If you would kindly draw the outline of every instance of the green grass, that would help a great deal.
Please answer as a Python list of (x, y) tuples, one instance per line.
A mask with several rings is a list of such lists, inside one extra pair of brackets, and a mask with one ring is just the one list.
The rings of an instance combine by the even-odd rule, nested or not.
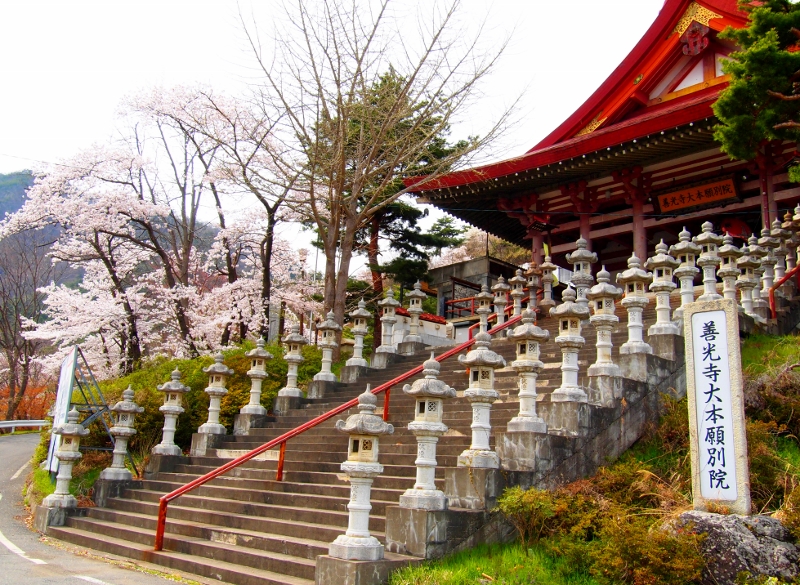
[(576, 571), (570, 568), (566, 559), (551, 552), (544, 545), (537, 545), (530, 549), (527, 557), (519, 543), (505, 545), (482, 545), (439, 560), (427, 562), (403, 569), (391, 575), (389, 585), (471, 585), (483, 583), (501, 583), (505, 585), (597, 585), (596, 581), (583, 571)]
[(800, 346), (797, 336), (789, 335), (783, 336), (753, 335), (748, 337), (742, 347), (741, 355), (742, 359), (742, 368), (745, 373), (753, 376), (769, 372), (776, 368), (787, 364), (800, 362)]

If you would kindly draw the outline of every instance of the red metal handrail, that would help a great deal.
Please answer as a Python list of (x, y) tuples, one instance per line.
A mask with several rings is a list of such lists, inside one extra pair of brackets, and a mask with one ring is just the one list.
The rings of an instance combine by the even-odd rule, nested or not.
[[(160, 552), (163, 548), (163, 543), (167, 512), (169, 502), (265, 452), (280, 444), (280, 453), (275, 481), (282, 481), (286, 443), (290, 439), (295, 437), (325, 421), (352, 408), (358, 404), (358, 398), (355, 398), (299, 426), (237, 458), (169, 493), (160, 498), (157, 527), (155, 539), (154, 550)], [(412, 377), (423, 370), (423, 366), (419, 365), (411, 370), (371, 390), (372, 394), (377, 394), (385, 392), (383, 416), (384, 420), (388, 420), (389, 416), (388, 404), (391, 387)], [(471, 339), (458, 346), (447, 351), (435, 358), (439, 363), (473, 345), (475, 341)], [(490, 334), (496, 333), (520, 320), (522, 316), (517, 316), (490, 330)]]
[(774, 294), (776, 289), (783, 285), (786, 282), (793, 276), (797, 274), (800, 283), (800, 264), (798, 264), (784, 275), (784, 276), (772, 285), (769, 290), (769, 305), (772, 319), (776, 319), (776, 311)]

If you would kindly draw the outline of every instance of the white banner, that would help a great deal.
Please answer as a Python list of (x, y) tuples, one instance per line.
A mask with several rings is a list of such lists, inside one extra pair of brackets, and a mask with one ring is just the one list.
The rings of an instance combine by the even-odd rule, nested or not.
[[(62, 363), (61, 368), (56, 399), (53, 409), (53, 423), (51, 428), (54, 429), (61, 424), (66, 422), (74, 386), (74, 380), (77, 363), (78, 347), (74, 346), (72, 350), (65, 358)], [(58, 460), (54, 456), (56, 451), (60, 445), (60, 435), (51, 434), (49, 448), (46, 463), (46, 468), (53, 473), (57, 472), (58, 468)]]

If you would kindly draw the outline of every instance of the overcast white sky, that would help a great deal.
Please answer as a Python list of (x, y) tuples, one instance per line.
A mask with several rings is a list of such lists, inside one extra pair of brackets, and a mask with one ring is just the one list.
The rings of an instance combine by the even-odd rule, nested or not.
[[(238, 21), (238, 11), (255, 12), (260, 22), (268, 21), (272, 2), (265, 0), (158, 0), (49, 1), (41, 0), (0, 0), (0, 174), (53, 163), (114, 134), (114, 113), (123, 96), (145, 87), (203, 82), (235, 93), (253, 77), (253, 64)], [(469, 115), (480, 129), (480, 121), (491, 116), (492, 108), (525, 90), (517, 122), (493, 156), (498, 159), (523, 153), (554, 128), (582, 103), (634, 46), (656, 16), (664, 0), (465, 0), (466, 9), (480, 19), (488, 12), (490, 30), (500, 38), (513, 30), (512, 42), (484, 98)], [(476, 127), (454, 127), (454, 140), (475, 131)]]

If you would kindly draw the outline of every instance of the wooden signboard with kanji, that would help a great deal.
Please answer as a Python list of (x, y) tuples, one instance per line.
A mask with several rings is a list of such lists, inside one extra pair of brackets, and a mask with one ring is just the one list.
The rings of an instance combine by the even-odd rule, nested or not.
[(691, 209), (715, 206), (721, 203), (738, 201), (739, 199), (733, 178), (727, 178), (715, 182), (683, 187), (679, 189), (659, 194), (653, 195), (653, 201), (659, 212), (664, 213), (679, 211), (683, 212)]

